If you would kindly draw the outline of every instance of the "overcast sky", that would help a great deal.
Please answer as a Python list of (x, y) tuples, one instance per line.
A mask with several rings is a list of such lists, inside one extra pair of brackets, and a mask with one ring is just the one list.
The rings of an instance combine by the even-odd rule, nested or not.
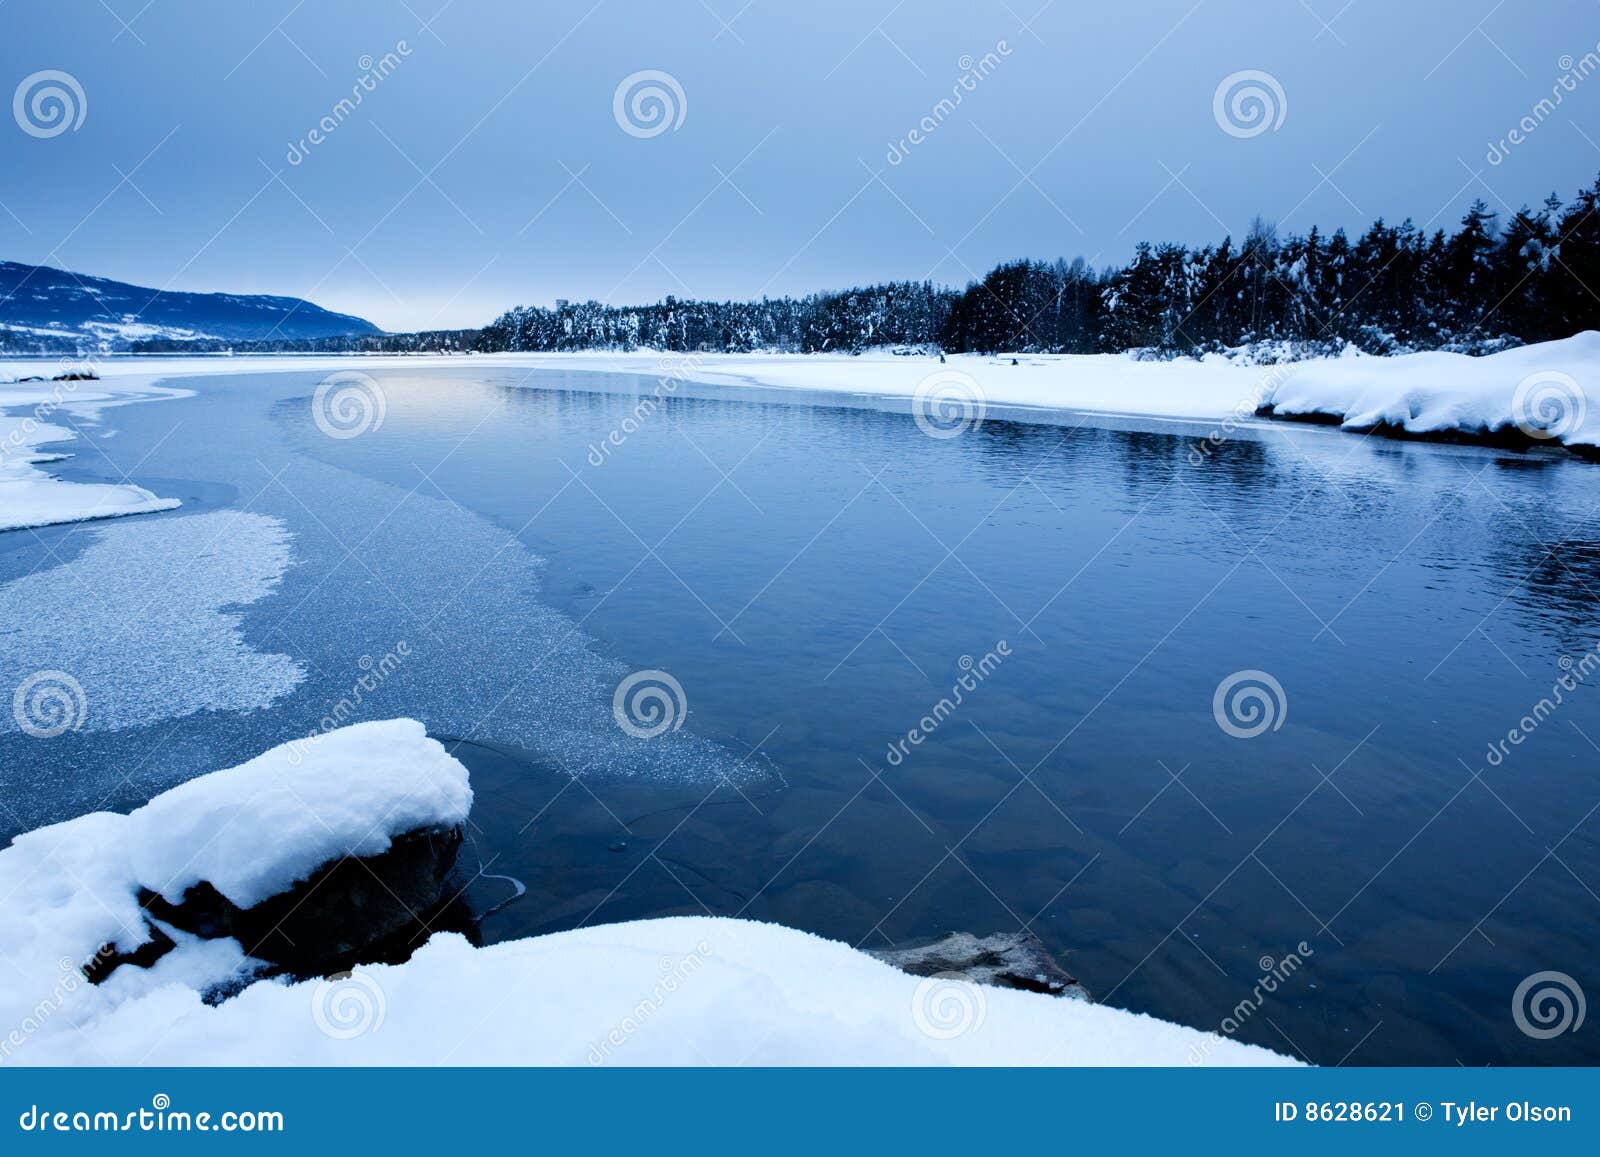
[[(1600, 74), (1571, 80), (1600, 40), (1597, 0), (1149, 0), (1120, 4), (1032, 0), (720, 0), (527, 3), (456, 0), (271, 0), (227, 6), (201, 0), (4, 0), (0, 5), (0, 89), (16, 98), (0, 137), (0, 256), (166, 288), (295, 294), (397, 329), (483, 324), (507, 305), (593, 297), (622, 304), (676, 295), (749, 298), (909, 277), (959, 284), (1014, 256), (1123, 261), (1138, 239), (1204, 241), (1241, 233), (1258, 211), (1286, 230), (1361, 228), (1377, 216), (1451, 226), (1475, 195), (1502, 210), (1591, 183), (1600, 169)], [(648, 96), (636, 110), (618, 84), (646, 69), (674, 108), (663, 123)], [(1223, 80), (1239, 72), (1266, 102), (1216, 100)], [(1487, 154), (1528, 116), (1536, 126), (1492, 164)], [(53, 86), (75, 106), (63, 124), (59, 107), (31, 98)], [(1560, 107), (1533, 111), (1560, 88)]]

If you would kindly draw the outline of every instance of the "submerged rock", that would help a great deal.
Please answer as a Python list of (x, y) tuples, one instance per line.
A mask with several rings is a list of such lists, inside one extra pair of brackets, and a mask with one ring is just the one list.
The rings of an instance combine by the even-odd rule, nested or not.
[(981, 938), (968, 933), (955, 932), (933, 941), (912, 943), (883, 950), (867, 950), (872, 956), (915, 976), (928, 976), (957, 971), (976, 983), (1084, 1000), (1089, 999), (1088, 991), (1058, 963), (1038, 937), (1028, 932), (998, 933)]

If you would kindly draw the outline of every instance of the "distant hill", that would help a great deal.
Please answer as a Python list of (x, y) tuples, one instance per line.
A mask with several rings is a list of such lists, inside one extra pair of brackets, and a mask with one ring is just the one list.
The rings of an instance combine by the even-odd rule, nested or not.
[(136, 343), (153, 339), (242, 341), (319, 339), (331, 337), (377, 335), (384, 332), (363, 318), (336, 313), (295, 297), (163, 291), (46, 267), (0, 261), (0, 351), (21, 352), (122, 351)]

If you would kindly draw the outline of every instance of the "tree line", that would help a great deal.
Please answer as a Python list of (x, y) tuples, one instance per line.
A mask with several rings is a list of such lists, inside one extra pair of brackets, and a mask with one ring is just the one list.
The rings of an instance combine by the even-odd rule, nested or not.
[[(1096, 270), (1083, 260), (1008, 261), (959, 290), (925, 281), (894, 282), (806, 296), (724, 301), (667, 298), (649, 306), (615, 306), (593, 301), (514, 307), (481, 329), (294, 342), (231, 344), (232, 349), (395, 352), (608, 350), (856, 352), (879, 346), (925, 347), (955, 352), (1087, 353), (1144, 350), (1166, 355), (1195, 354), (1262, 342), (1289, 342), (1313, 350), (1353, 344), (1372, 354), (1437, 348), (1475, 352), (1562, 337), (1600, 325), (1600, 183), (1600, 178), (1565, 205), (1554, 193), (1536, 209), (1524, 207), (1504, 220), (1479, 199), (1451, 231), (1377, 221), (1354, 240), (1343, 231), (1280, 234), (1273, 225), (1257, 218), (1242, 239), (1202, 245), (1140, 243), (1127, 264)], [(196, 348), (192, 343), (150, 342), (138, 346), (151, 352)]]

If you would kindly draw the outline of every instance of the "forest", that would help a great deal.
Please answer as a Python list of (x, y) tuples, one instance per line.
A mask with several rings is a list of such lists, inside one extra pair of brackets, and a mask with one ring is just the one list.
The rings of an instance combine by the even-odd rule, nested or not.
[(1342, 230), (1281, 234), (1271, 223), (1256, 219), (1244, 237), (1198, 246), (1141, 242), (1126, 265), (1095, 270), (1082, 259), (1005, 262), (961, 289), (910, 280), (758, 301), (666, 299), (639, 307), (559, 300), (552, 306), (516, 306), (480, 329), (252, 343), (147, 341), (134, 346), (139, 353), (192, 350), (421, 352), (610, 350), (856, 352), (875, 347), (917, 347), (955, 352), (1095, 353), (1134, 350), (1149, 356), (1191, 355), (1261, 343), (1284, 343), (1297, 354), (1331, 351), (1352, 344), (1374, 355), (1432, 349), (1479, 352), (1562, 337), (1600, 324), (1600, 178), (1566, 204), (1556, 195), (1504, 218), (1479, 199), (1453, 230), (1427, 231), (1407, 219), (1394, 226), (1380, 219), (1353, 240)]

